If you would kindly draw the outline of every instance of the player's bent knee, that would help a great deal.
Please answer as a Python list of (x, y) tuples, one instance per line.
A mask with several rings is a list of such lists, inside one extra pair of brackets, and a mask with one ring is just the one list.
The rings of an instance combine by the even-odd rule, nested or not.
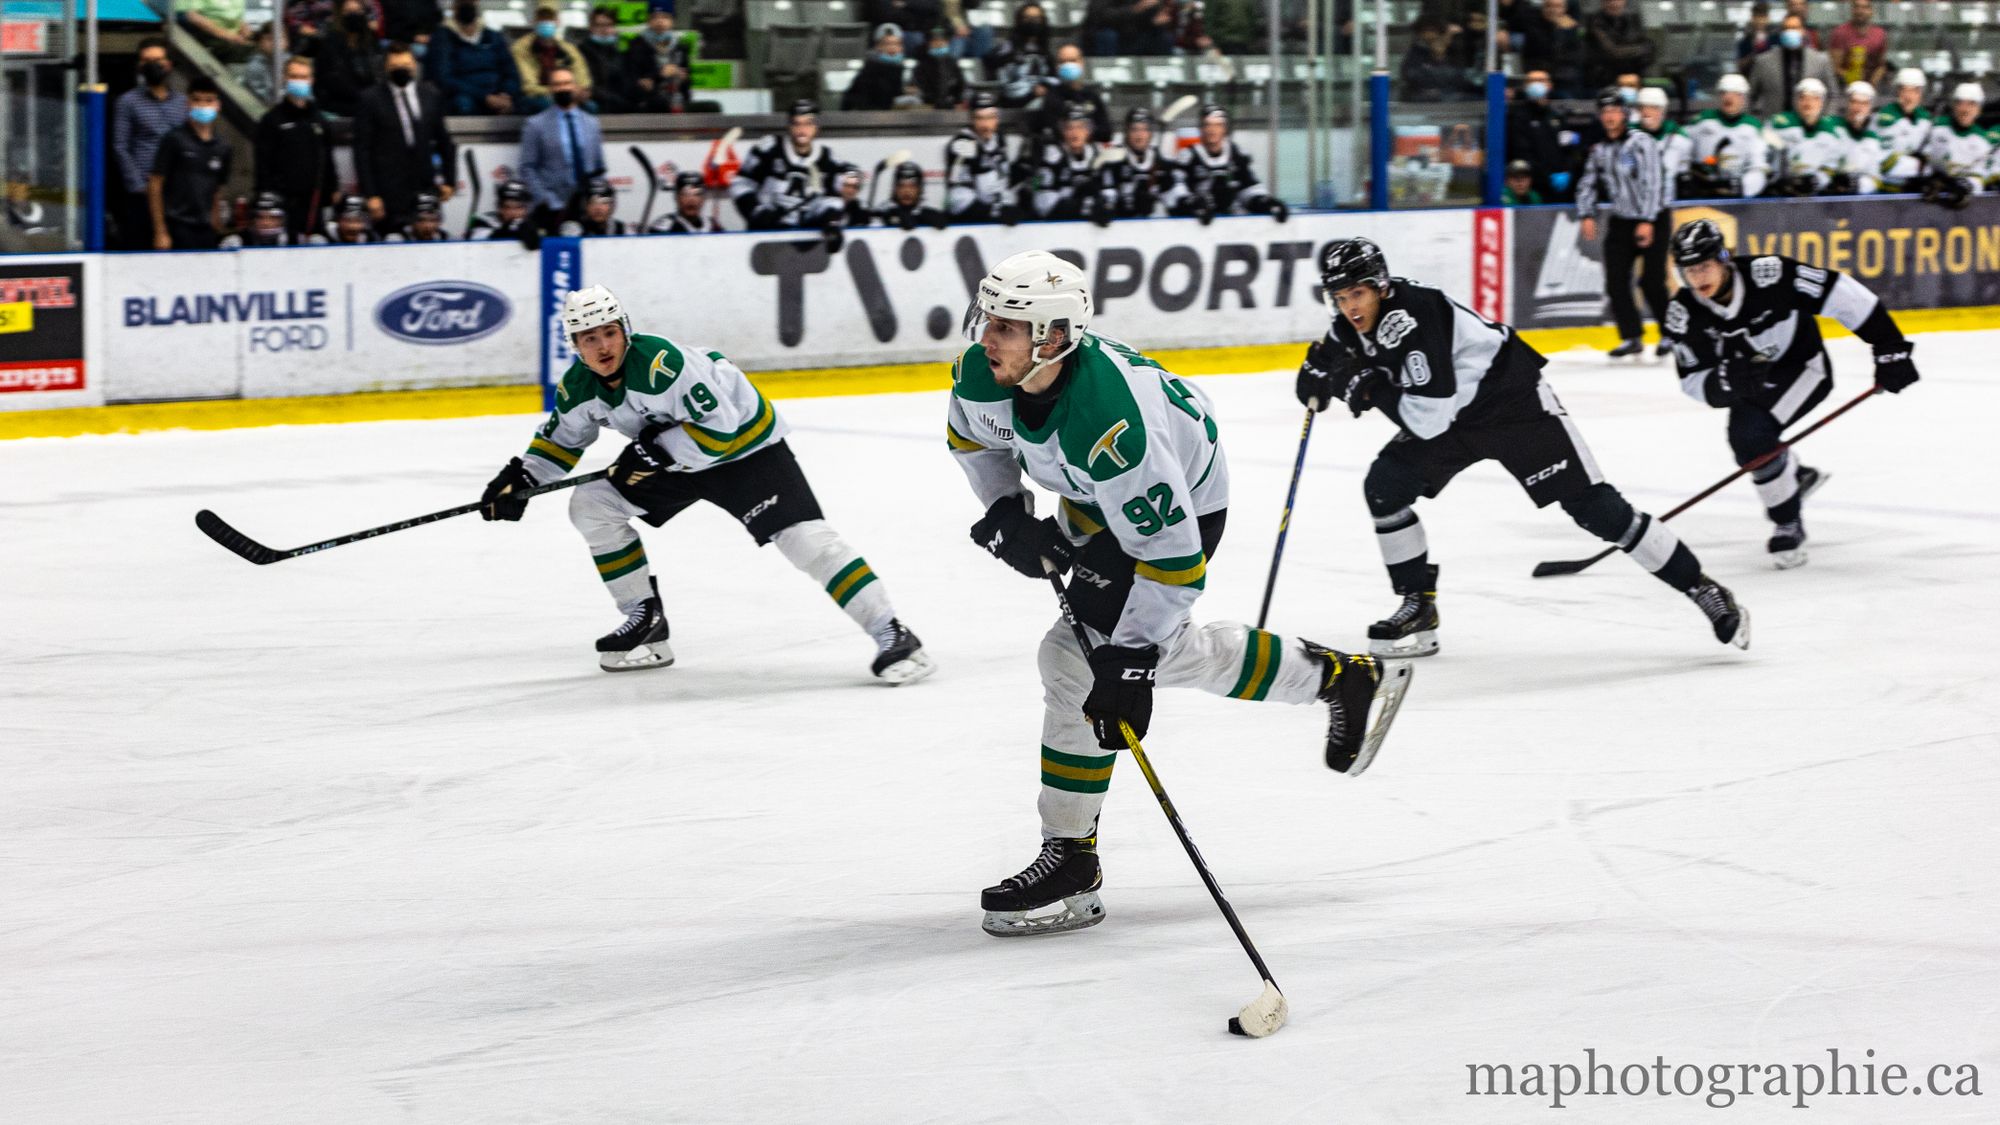
[(1575, 497), (1561, 501), (1562, 508), (1580, 527), (1601, 539), (1615, 543), (1620, 541), (1629, 528), (1634, 516), (1634, 509), (1617, 490), (1609, 484), (1601, 482), (1589, 487)]
[(1393, 514), (1413, 504), (1422, 494), (1422, 482), (1406, 469), (1378, 458), (1371, 466), (1364, 479), (1364, 493), (1371, 515), (1379, 518)]

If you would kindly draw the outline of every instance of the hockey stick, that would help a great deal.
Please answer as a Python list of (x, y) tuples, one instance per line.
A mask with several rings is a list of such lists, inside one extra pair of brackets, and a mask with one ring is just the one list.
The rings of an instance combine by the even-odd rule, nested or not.
[(1164, 128), (1171, 125), (1174, 120), (1189, 109), (1194, 107), (1199, 100), (1197, 95), (1184, 95), (1168, 105), (1160, 116), (1160, 126)]
[(468, 146), (464, 151), (468, 183), (471, 194), (470, 206), (464, 235), (469, 238), (473, 222), (478, 218), (482, 192), (482, 187), (475, 152)]
[[(201, 510), (195, 517), (196, 526), (217, 543), (253, 564), (266, 565), (470, 513), (487, 505), (481, 501), (431, 513), (410, 519), (287, 550), (277, 550), (258, 543), (238, 531), (210, 510)], [(606, 469), (511, 493), (516, 498), (523, 499), (572, 487), (606, 478), (611, 470)]]
[(659, 177), (648, 158), (637, 145), (632, 145), (628, 151), (644, 170), (647, 186), (647, 196), (637, 228), (642, 234), (647, 228), (659, 185)]
[(711, 189), (709, 204), (709, 215), (711, 222), (718, 222), (721, 212), (723, 191), (728, 185), (722, 178), (718, 168), (723, 159), (727, 159), (737, 141), (741, 138), (743, 130), (740, 126), (733, 126), (714, 141), (704, 158), (702, 169), (705, 185)]
[[(1119, 725), (1127, 746), (1168, 821), (1211, 896), (1263, 980), (1264, 988), (1259, 996), (1228, 1021), (1228, 1030), (1233, 1034), (1262, 1039), (1283, 1027), (1288, 1015), (1288, 1004), (1261, 956), (1193, 842), (1131, 727), (1121, 719)], [(1065, 584), (1052, 565), (1044, 561), (1045, 572), (1055, 592), (1060, 609), (1086, 659), (1091, 654), (1091, 644), (1068, 599)]]
[[(1872, 385), (1867, 391), (1832, 411), (1788, 440), (1783, 441), (1775, 448), (1743, 465), (1733, 472), (1657, 518), (1663, 521), (1670, 519), (1717, 492), (1740, 477), (1762, 467), (1781, 456), (1793, 446), (1843, 414), (1882, 391)], [(1562, 576), (1577, 573), (1608, 557), (1619, 549), (1614, 546), (1586, 559), (1538, 563), (1532, 572), (1534, 577)]]
[(1298, 450), (1282, 515), (1269, 572), (1256, 627), (1262, 630), (1268, 614), (1288, 533), (1290, 521), (1316, 412), (1310, 405), (1306, 411), (1300, 437)]
[(875, 210), (879, 181), (885, 169), (897, 166), (911, 158), (911, 150), (904, 148), (892, 152), (889, 156), (878, 162), (870, 178), (866, 208), (872, 214)]

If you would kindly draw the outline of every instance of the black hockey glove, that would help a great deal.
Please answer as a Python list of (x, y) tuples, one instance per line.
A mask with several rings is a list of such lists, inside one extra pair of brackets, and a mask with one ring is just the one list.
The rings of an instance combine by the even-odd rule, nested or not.
[(535, 487), (535, 482), (527, 472), (521, 457), (511, 459), (489, 483), (482, 494), (480, 514), (483, 520), (490, 521), (498, 520), (519, 521), (523, 516), (528, 503), (527, 498), (512, 498), (506, 494)]
[(1269, 209), (1270, 216), (1279, 224), (1287, 223), (1290, 214), (1288, 205), (1281, 200), (1273, 198)]
[(1341, 398), (1347, 368), (1352, 367), (1352, 358), (1341, 348), (1324, 337), (1309, 346), (1307, 353), (1299, 368), (1294, 391), (1300, 403), (1317, 412), (1323, 411)]
[(1906, 340), (1894, 345), (1877, 348), (1874, 353), (1876, 369), (1876, 386), (1890, 393), (1899, 393), (1918, 381), (1918, 373), (1911, 359), (1913, 345)]
[(623, 487), (638, 487), (655, 474), (666, 471), (675, 461), (672, 457), (658, 442), (657, 438), (667, 430), (665, 425), (655, 424), (647, 427), (621, 451), (611, 468), (611, 481)]
[(1074, 551), (1053, 518), (1035, 519), (1029, 494), (1019, 493), (998, 499), (971, 529), (971, 537), (974, 542), (1025, 576), (1037, 579), (1044, 578), (1043, 559), (1053, 564), (1057, 574), (1066, 573), (1074, 561)]
[(1119, 725), (1121, 720), (1130, 727), (1135, 739), (1143, 739), (1149, 727), (1153, 706), (1152, 697), (1159, 654), (1156, 646), (1122, 647), (1106, 644), (1094, 649), (1089, 659), (1093, 675), (1092, 687), (1082, 706), (1102, 750), (1122, 750), (1128, 747)]
[(1342, 384), (1341, 396), (1352, 416), (1358, 418), (1371, 408), (1373, 393), (1388, 382), (1388, 375), (1384, 369), (1377, 367), (1363, 367), (1352, 365)]

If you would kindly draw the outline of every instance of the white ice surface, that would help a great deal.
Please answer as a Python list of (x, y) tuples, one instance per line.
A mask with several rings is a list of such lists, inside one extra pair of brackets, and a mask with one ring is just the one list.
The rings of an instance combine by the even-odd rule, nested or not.
[[(1072, 937), (1007, 943), (980, 932), (977, 891), (1033, 858), (1040, 702), (1032, 658), (1051, 600), (967, 541), (976, 508), (944, 449), (940, 394), (788, 401), (796, 449), (832, 519), (869, 559), (943, 666), (931, 682), (893, 691), (868, 680), (871, 647), (816, 588), (710, 508), (645, 535), (670, 601), (677, 667), (621, 677), (597, 672), (590, 641), (617, 620), (559, 503), (537, 501), (520, 525), (465, 519), (257, 569), (198, 535), (191, 515), (210, 506), (262, 541), (283, 547), (462, 502), (529, 437), (529, 417), (0, 442), (0, 1117), (10, 1122), (697, 1122), (1992, 1120), (2000, 1088), (2000, 745), (1995, 333), (1925, 337), (1920, 386), (1861, 406), (1802, 447), (1833, 479), (1807, 509), (1812, 562), (1782, 574), (1765, 563), (1763, 514), (1744, 482), (1674, 523), (1756, 616), (1749, 654), (1715, 644), (1695, 608), (1618, 557), (1577, 578), (1531, 580), (1532, 564), (1598, 549), (1556, 510), (1536, 512), (1496, 465), (1477, 467), (1422, 511), (1442, 574), (1443, 656), (1423, 662), (1396, 732), (1368, 777), (1350, 782), (1320, 766), (1320, 712), (1163, 692), (1149, 745), (1171, 793), (1291, 1000), (1291, 1026), (1265, 1042), (1227, 1037), (1223, 1023), (1260, 988), (1130, 764), (1120, 767), (1102, 828), (1108, 922)], [(1541, 1098), (1467, 1097), (1467, 1063), (1579, 1062), (1586, 1046), (1614, 1062), (1823, 1063), (1827, 1047), (1911, 1065), (1978, 1063), (1985, 1097), (1819, 1097), (1805, 1116), (1774, 1099), (1595, 1098), (1558, 1113)], [(1272, 627), (1347, 647), (1391, 605), (1358, 486), (1387, 423), (1327, 414), (1316, 430)], [(1659, 511), (1729, 470), (1722, 416), (1683, 399), (1666, 369), (1607, 367), (1576, 352), (1550, 370), (1611, 481)], [(1231, 529), (1197, 612), (1203, 620), (1254, 616), (1297, 433), (1288, 374), (1210, 379), (1236, 479)], [(1866, 353), (1844, 340), (1834, 404), (1864, 386)]]

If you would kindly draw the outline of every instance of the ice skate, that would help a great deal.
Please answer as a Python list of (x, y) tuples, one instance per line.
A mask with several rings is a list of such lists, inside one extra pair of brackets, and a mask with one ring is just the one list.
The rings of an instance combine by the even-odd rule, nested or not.
[(1644, 348), (1641, 340), (1635, 338), (1622, 341), (1618, 346), (1607, 351), (1606, 358), (1611, 360), (1636, 359), (1642, 355)]
[(892, 687), (919, 681), (936, 671), (936, 663), (924, 652), (919, 638), (898, 620), (892, 619), (886, 627), (874, 636), (878, 645), (878, 653), (871, 667), (872, 674)]
[(1328, 660), (1329, 670), (1317, 698), (1329, 704), (1329, 723), (1324, 755), (1328, 768), (1356, 777), (1371, 766), (1400, 708), (1412, 677), (1412, 666), (1404, 661), (1380, 661), (1376, 657), (1340, 653), (1305, 641), (1310, 653)]
[(1663, 339), (1656, 344), (1653, 354), (1656, 360), (1664, 360), (1673, 356), (1673, 345), (1668, 341)]
[(1716, 640), (1747, 650), (1750, 645), (1750, 616), (1748, 611), (1739, 606), (1730, 591), (1704, 574), (1697, 585), (1685, 593), (1713, 624)]
[(1436, 607), (1434, 591), (1404, 593), (1401, 605), (1391, 615), (1369, 626), (1370, 652), (1375, 656), (1387, 659), (1417, 658), (1436, 654), (1440, 649), (1436, 634), (1441, 619)]
[(1001, 937), (1042, 935), (1068, 932), (1092, 926), (1102, 921), (1106, 913), (1097, 893), (1103, 879), (1093, 836), (1085, 838), (1056, 838), (1044, 840), (1039, 857), (1024, 871), (982, 891), (981, 904), (986, 913), (981, 926), (987, 933)]
[(664, 614), (655, 579), (651, 581), (654, 593), (631, 612), (620, 627), (596, 641), (601, 669), (611, 673), (669, 666), (674, 662), (674, 656), (668, 644), (669, 624)]
[(1767, 548), (1775, 568), (1782, 570), (1792, 569), (1807, 563), (1808, 556), (1804, 546), (1807, 536), (1801, 520), (1793, 520), (1775, 526), (1772, 534), (1767, 543)]

